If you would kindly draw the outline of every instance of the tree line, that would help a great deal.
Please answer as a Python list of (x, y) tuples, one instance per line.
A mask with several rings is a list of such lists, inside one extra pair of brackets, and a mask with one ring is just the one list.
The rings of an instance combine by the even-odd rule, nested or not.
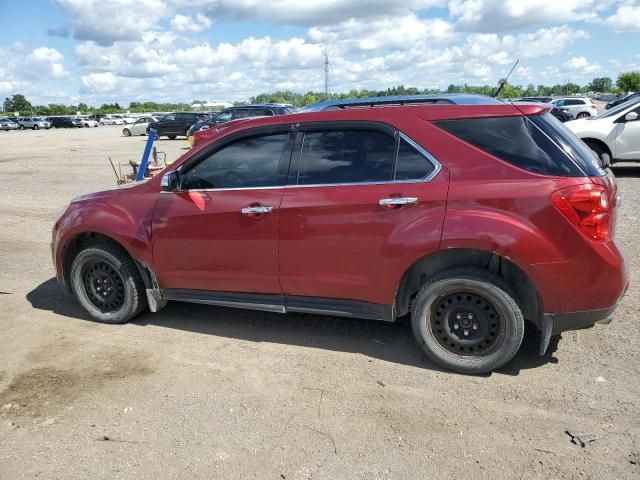
[[(6, 116), (18, 111), (20, 115), (39, 115), (43, 116), (58, 115), (95, 114), (125, 113), (128, 109), (131, 113), (179, 111), (191, 111), (191, 104), (181, 103), (131, 102), (126, 109), (117, 103), (103, 104), (98, 107), (80, 103), (73, 105), (58, 104), (34, 105), (21, 94), (16, 94), (5, 99), (3, 106)], [(620, 73), (615, 83), (610, 77), (595, 77), (589, 84), (581, 86), (571, 82), (551, 86), (528, 84), (527, 87), (505, 83), (500, 98), (514, 98), (526, 96), (543, 96), (584, 94), (589, 92), (618, 93), (640, 91), (640, 72)], [(446, 90), (432, 89), (420, 89), (401, 85), (381, 90), (353, 90), (342, 93), (329, 93), (329, 99), (336, 100), (396, 95), (434, 94), (441, 93), (463, 93), (492, 95), (496, 89), (496, 85), (473, 86), (465, 84), (459, 85), (450, 84)], [(280, 91), (271, 93), (263, 93), (250, 98), (250, 103), (288, 103), (300, 107), (315, 103), (326, 99), (325, 93), (310, 91), (304, 94), (288, 91)], [(203, 103), (195, 100), (191, 103)], [(247, 102), (235, 102), (239, 105)]]

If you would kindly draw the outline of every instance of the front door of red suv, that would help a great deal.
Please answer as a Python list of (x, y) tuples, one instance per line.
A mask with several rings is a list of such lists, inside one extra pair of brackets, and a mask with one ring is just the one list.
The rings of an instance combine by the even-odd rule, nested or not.
[(281, 282), (287, 301), (287, 308), (306, 299), (297, 297), (317, 297), (310, 302), (318, 305), (318, 296), (330, 305), (332, 299), (345, 299), (390, 306), (402, 274), (417, 259), (437, 249), (444, 215), (449, 175), (432, 156), (412, 140), (386, 125), (370, 122), (337, 122), (332, 124), (320, 123), (301, 126), (294, 149), (288, 186), (281, 205), (279, 230)]
[(252, 132), (206, 151), (184, 166), (181, 176), (181, 184), (177, 192), (161, 192), (155, 208), (152, 233), (154, 266), (162, 288), (187, 290), (194, 294), (208, 292), (241, 292), (259, 294), (282, 294), (279, 283), (277, 234), (279, 209), (284, 190), (291, 147), (287, 126), (287, 131)]

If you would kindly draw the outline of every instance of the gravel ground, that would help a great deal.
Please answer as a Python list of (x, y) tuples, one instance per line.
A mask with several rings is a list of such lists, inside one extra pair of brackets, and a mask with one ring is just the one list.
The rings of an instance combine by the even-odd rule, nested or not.
[[(92, 129), (0, 133), (0, 212), (0, 478), (79, 478), (369, 479), (466, 478), (640, 479), (640, 381), (640, 338), (638, 328), (640, 165), (616, 169), (624, 199), (618, 222), (618, 242), (628, 250), (632, 284), (611, 325), (565, 334), (545, 358), (536, 355), (537, 337), (530, 338), (511, 365), (489, 376), (467, 377), (441, 371), (422, 356), (406, 325), (303, 315), (282, 315), (174, 303), (158, 314), (146, 313), (128, 325), (110, 326), (90, 322), (74, 300), (63, 295), (54, 281), (49, 248), (51, 225), (71, 197), (115, 185), (106, 154), (121, 162), (140, 158), (145, 138), (123, 138), (117, 126)], [(571, 443), (565, 430), (569, 428), (596, 434), (599, 438), (584, 449)], [(186, 150), (186, 141), (161, 140), (159, 148), (175, 159)]]

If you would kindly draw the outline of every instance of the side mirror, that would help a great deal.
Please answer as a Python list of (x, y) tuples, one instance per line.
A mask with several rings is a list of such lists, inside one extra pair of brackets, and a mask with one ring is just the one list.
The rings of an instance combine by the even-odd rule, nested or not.
[(171, 171), (164, 174), (161, 181), (161, 191), (166, 192), (174, 192), (178, 190), (180, 185), (180, 175), (178, 171)]
[(625, 122), (630, 122), (638, 120), (639, 115), (635, 112), (630, 112), (625, 115)]

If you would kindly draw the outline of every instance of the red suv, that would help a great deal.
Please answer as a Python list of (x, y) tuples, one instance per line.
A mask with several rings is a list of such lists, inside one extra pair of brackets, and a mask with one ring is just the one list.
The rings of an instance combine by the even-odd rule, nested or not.
[(468, 374), (492, 371), (512, 359), (523, 341), (525, 321), (541, 330), (541, 353), (545, 352), (552, 334), (608, 322), (629, 281), (622, 254), (613, 240), (618, 197), (614, 175), (601, 169), (593, 153), (550, 114), (544, 104), (507, 104), (482, 96), (444, 95), (324, 102), (298, 114), (242, 120), (200, 133), (205, 139), (156, 178), (128, 187), (87, 195), (73, 200), (53, 229), (52, 251), (58, 279), (97, 321), (123, 323), (148, 308), (154, 313), (170, 300), (281, 312), (300, 312), (393, 321), (409, 314), (416, 339), (428, 356), (443, 367)]

